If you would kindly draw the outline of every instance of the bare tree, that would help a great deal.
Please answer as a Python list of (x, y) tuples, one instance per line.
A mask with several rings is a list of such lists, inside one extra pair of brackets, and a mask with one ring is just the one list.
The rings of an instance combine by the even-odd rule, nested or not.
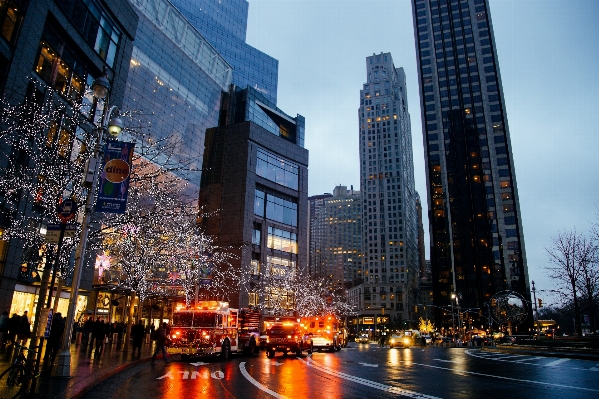
[(557, 284), (557, 292), (564, 301), (572, 301), (574, 306), (576, 333), (581, 334), (581, 323), (580, 300), (582, 295), (581, 288), (581, 284), (584, 280), (584, 269), (589, 263), (594, 244), (575, 230), (568, 232), (564, 232), (558, 233), (557, 237), (552, 238), (552, 244), (550, 248), (545, 248), (549, 257), (549, 261), (552, 265), (546, 267), (549, 277), (555, 280)]

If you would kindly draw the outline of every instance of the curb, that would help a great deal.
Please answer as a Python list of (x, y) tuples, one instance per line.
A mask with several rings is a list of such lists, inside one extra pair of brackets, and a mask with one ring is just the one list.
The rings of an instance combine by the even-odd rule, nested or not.
[(78, 399), (82, 398), (85, 394), (91, 391), (94, 387), (108, 379), (125, 370), (140, 364), (151, 361), (151, 356), (146, 358), (136, 360), (129, 363), (126, 363), (109, 370), (103, 373), (94, 374), (94, 378), (90, 383), (85, 385), (78, 389), (75, 385), (83, 384), (85, 380), (83, 380), (73, 386), (73, 393), (70, 399)]
[(570, 358), (582, 360), (599, 360), (599, 354), (595, 351), (585, 351), (585, 352), (571, 348), (564, 348), (562, 351), (558, 350), (551, 350), (546, 347), (537, 348), (535, 347), (490, 347), (481, 347), (481, 350), (492, 352), (521, 354), (528, 355), (533, 354), (537, 354), (549, 357)]

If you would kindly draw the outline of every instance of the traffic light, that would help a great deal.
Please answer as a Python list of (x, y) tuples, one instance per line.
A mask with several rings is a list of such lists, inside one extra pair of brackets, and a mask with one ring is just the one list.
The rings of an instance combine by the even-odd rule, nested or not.
[(543, 307), (542, 303), (542, 299), (540, 298), (538, 298), (538, 307), (541, 308)]

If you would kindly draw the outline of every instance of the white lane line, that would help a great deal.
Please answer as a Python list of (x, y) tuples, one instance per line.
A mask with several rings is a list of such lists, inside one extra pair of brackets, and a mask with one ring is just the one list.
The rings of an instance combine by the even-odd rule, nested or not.
[(569, 358), (561, 358), (546, 364), (543, 366), (553, 367), (570, 360)]
[(541, 385), (572, 389), (593, 392), (599, 392), (599, 390), (595, 389), (564, 385), (562, 384), (556, 384), (538, 381), (530, 380), (519, 379), (508, 377), (486, 374), (476, 372), (459, 370), (454, 369), (450, 368), (432, 365), (416, 363), (412, 362), (405, 362), (413, 365), (417, 365), (432, 368), (445, 370), (453, 372), (458, 374), (469, 375), (474, 375), (498, 379)]
[(439, 359), (435, 358), (435, 359), (432, 360), (443, 362), (455, 363), (458, 361), (452, 360)]
[(260, 383), (252, 377), (249, 374), (245, 368), (245, 363), (247, 362), (241, 362), (239, 366), (241, 372), (244, 377), (251, 383), (258, 388), (264, 392), (265, 392), (278, 399), (287, 399), (286, 397), (275, 392), (269, 389)]
[[(516, 363), (526, 363), (526, 362), (539, 360), (546, 359), (546, 357), (531, 357), (527, 358), (513, 361)], [(534, 363), (534, 365), (541, 365), (538, 363)]]
[(313, 362), (310, 356), (307, 361), (300, 359), (299, 360), (303, 362), (308, 366), (315, 368), (325, 373), (353, 382), (390, 393), (401, 395), (413, 398), (424, 399), (440, 399), (437, 397), (431, 396), (388, 385), (386, 385), (369, 380), (336, 371), (324, 366), (319, 365)]

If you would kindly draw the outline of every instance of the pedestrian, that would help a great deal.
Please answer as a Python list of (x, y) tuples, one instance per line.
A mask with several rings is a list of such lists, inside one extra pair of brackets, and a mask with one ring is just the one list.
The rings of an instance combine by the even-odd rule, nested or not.
[(8, 327), (7, 344), (13, 344), (16, 340), (17, 334), (19, 329), (20, 321), (20, 317), (17, 313), (13, 313), (13, 314), (9, 320)]
[(0, 349), (4, 349), (4, 344), (7, 338), (8, 333), (9, 321), (9, 315), (8, 311), (4, 311), (0, 317)]
[(94, 322), (91, 316), (87, 318), (88, 319), (84, 322), (83, 329), (83, 341), (87, 343), (90, 343), (90, 335), (93, 329)]
[(141, 319), (137, 324), (133, 325), (131, 329), (131, 335), (133, 343), (133, 347), (132, 356), (135, 356), (135, 350), (138, 349), (138, 358), (141, 354), (141, 348), (143, 340), (145, 333), (145, 328)]
[(26, 310), (20, 318), (19, 323), (17, 329), (17, 341), (24, 346), (31, 335), (31, 325), (28, 316), (28, 312)]
[(62, 342), (65, 326), (65, 320), (59, 311), (53, 317), (50, 332), (47, 343), (46, 353), (44, 359), (45, 362), (48, 362), (48, 366), (52, 365), (58, 352), (60, 349)]
[(159, 328), (155, 331), (156, 341), (156, 347), (154, 353), (152, 357), (152, 364), (156, 364), (156, 358), (159, 352), (161, 351), (166, 364), (170, 363), (167, 358), (165, 346), (168, 340), (167, 333), (167, 323), (162, 323)]
[(106, 335), (107, 330), (105, 322), (102, 318), (98, 318), (94, 323), (92, 334), (92, 342), (90, 342), (90, 352), (92, 351), (94, 341), (95, 343), (95, 347), (96, 353), (101, 353)]

